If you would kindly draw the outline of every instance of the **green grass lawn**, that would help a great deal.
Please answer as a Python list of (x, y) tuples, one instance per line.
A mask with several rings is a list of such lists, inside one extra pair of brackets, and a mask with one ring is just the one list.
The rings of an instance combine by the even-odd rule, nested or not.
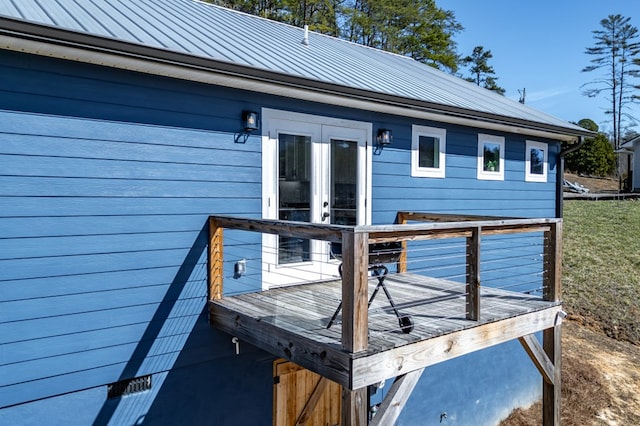
[(564, 251), (563, 268), (563, 298), (566, 310), (574, 317), (582, 319), (586, 324), (600, 328), (611, 337), (640, 344), (640, 201), (575, 201), (565, 201), (564, 209), (563, 247)]

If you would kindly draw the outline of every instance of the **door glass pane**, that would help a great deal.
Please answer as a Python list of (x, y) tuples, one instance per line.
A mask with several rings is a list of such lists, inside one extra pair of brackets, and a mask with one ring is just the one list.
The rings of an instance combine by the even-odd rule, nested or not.
[[(357, 193), (357, 142), (351, 141), (331, 139), (331, 177), (330, 182), (331, 188), (330, 201), (330, 216), (332, 224), (355, 226), (357, 221), (357, 201), (356, 197)], [(332, 243), (331, 249), (333, 254), (338, 257), (341, 253), (341, 245), (338, 243)]]
[[(279, 134), (279, 179), (278, 216), (280, 220), (286, 220), (310, 222), (311, 194), (311, 137), (286, 134)], [(285, 264), (306, 261), (310, 261), (310, 240), (306, 239), (285, 237), (279, 237), (278, 256), (278, 264)]]

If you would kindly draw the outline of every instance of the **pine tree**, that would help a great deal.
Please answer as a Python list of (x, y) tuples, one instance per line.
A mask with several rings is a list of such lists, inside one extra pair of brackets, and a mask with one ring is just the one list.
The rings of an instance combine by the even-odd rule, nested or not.
[(625, 111), (628, 107), (629, 103), (633, 100), (631, 92), (633, 88), (629, 81), (628, 77), (637, 77), (639, 72), (635, 66), (639, 64), (637, 57), (640, 53), (640, 43), (635, 41), (638, 37), (638, 29), (630, 24), (630, 19), (619, 15), (610, 15), (605, 19), (600, 20), (601, 29), (593, 31), (595, 41), (595, 46), (587, 48), (585, 53), (594, 56), (589, 66), (583, 68), (582, 72), (590, 72), (598, 70), (603, 70), (603, 77), (586, 84), (585, 86), (595, 86), (584, 91), (585, 96), (596, 97), (604, 92), (611, 106), (607, 113), (613, 116), (613, 139), (615, 150), (619, 149), (621, 143), (622, 125), (625, 119), (630, 118)]
[(505, 89), (497, 85), (497, 77), (494, 77), (495, 72), (492, 66), (488, 65), (488, 60), (492, 58), (493, 56), (490, 50), (485, 51), (483, 46), (475, 46), (472, 53), (461, 61), (466, 65), (470, 67), (469, 70), (473, 76), (465, 79), (469, 81), (477, 84), (477, 85), (504, 95)]
[(455, 72), (458, 65), (454, 35), (464, 29), (455, 19), (454, 13), (437, 7), (434, 0), (352, 0), (345, 3), (343, 10), (344, 23), (342, 33), (342, 37), (350, 41), (408, 56), (437, 68), (443, 68)]

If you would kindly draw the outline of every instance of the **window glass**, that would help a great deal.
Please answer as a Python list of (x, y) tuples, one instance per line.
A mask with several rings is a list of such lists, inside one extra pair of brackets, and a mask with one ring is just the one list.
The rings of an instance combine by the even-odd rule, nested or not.
[(488, 142), (484, 142), (483, 147), (483, 170), (486, 172), (500, 172), (500, 144)]
[(536, 148), (532, 148), (530, 151), (530, 173), (533, 174), (542, 175), (544, 172), (544, 151), (540, 149)]
[(478, 134), (477, 179), (488, 180), (504, 180), (505, 160), (504, 161), (505, 151), (505, 139), (502, 137), (484, 134)]
[(412, 130), (412, 176), (419, 177), (430, 177), (445, 178), (446, 135), (446, 130), (442, 129), (413, 125)]
[(419, 138), (419, 167), (434, 168), (439, 168), (439, 140), (437, 137), (420, 135)]
[(526, 163), (525, 168), (525, 180), (532, 182), (547, 182), (548, 156), (548, 146), (543, 143), (531, 141), (527, 141), (526, 144), (525, 159)]

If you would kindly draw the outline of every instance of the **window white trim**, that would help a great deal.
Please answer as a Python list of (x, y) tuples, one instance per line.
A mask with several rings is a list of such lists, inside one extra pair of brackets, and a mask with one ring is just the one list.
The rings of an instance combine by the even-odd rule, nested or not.
[[(505, 147), (505, 141), (504, 137), (494, 136), (496, 135), (480, 134), (478, 136), (477, 172), (477, 179), (482, 180), (497, 180), (501, 181), (504, 180), (504, 175), (505, 163), (504, 159)], [(498, 145), (499, 155), (498, 164), (495, 165), (498, 170), (485, 170), (484, 149), (486, 143)]]
[[(548, 145), (545, 143), (527, 140), (526, 142), (525, 159), (525, 181), (530, 182), (547, 182), (548, 160)], [(543, 173), (532, 173), (531, 168), (531, 149), (537, 149), (543, 151)]]
[[(418, 177), (445, 178), (446, 141), (446, 129), (435, 128), (417, 125), (412, 125), (412, 140), (411, 163), (411, 177)], [(438, 167), (420, 167), (419, 148), (419, 144), (420, 136), (425, 136), (437, 138), (439, 142), (438, 145)]]

